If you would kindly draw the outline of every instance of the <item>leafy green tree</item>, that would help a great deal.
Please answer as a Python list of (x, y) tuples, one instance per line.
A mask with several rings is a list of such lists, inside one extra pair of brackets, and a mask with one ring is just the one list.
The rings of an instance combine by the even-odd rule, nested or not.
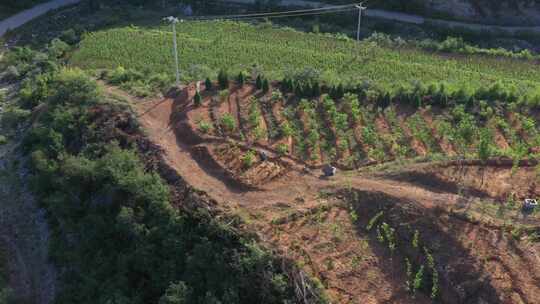
[(100, 96), (96, 82), (94, 81), (81, 70), (79, 69), (64, 69), (53, 77), (49, 85), (49, 102), (54, 105), (72, 105), (76, 106), (95, 104)]

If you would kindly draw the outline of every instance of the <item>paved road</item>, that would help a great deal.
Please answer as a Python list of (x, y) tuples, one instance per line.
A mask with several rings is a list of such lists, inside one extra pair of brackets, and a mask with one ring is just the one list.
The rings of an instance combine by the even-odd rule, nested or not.
[[(524, 31), (529, 32), (540, 33), (540, 26), (518, 27), (520, 26), (502, 26), (488, 25), (442, 20), (427, 18), (421, 16), (410, 14), (374, 9), (369, 9), (363, 12), (365, 16), (397, 21), (406, 23), (424, 25), (435, 25), (448, 28), (463, 28), (475, 31), (504, 31), (513, 34)], [(281, 0), (281, 5), (290, 6), (321, 7), (328, 6), (330, 5), (319, 2), (298, 0)], [(221, 1), (247, 4), (251, 4), (255, 2), (255, 0), (222, 0)]]
[[(511, 34), (515, 34), (519, 32), (529, 32), (540, 33), (540, 26), (530, 27), (506, 26), (498, 26), (477, 24), (452, 21), (431, 19), (416, 15), (388, 11), (375, 9), (369, 9), (364, 12), (365, 16), (414, 24), (435, 25), (448, 28), (463, 28), (476, 31), (503, 31)], [(51, 10), (64, 6), (80, 2), (80, 0), (53, 0), (24, 11), (0, 22), (0, 37), (3, 36), (8, 29), (14, 29), (46, 13)], [(319, 2), (308, 1), (300, 0), (281, 0), (282, 5), (289, 5), (311, 7), (322, 7), (329, 5)], [(253, 4), (256, 0), (221, 0), (221, 1), (245, 4)]]
[(30, 9), (21, 12), (0, 22), (0, 37), (4, 35), (8, 29), (14, 29), (21, 26), (35, 18), (40, 16), (54, 9), (64, 6), (80, 2), (80, 0), (55, 0), (38, 5)]

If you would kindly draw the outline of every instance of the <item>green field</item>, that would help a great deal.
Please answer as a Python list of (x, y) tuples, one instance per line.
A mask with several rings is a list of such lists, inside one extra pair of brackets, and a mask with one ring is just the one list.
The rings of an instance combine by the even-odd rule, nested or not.
[[(188, 22), (178, 25), (178, 32), (181, 68), (185, 71), (195, 64), (203, 64), (215, 71), (220, 68), (227, 69), (232, 73), (249, 69), (255, 63), (259, 64), (269, 78), (278, 79), (291, 72), (311, 67), (322, 72), (323, 80), (332, 83), (343, 82), (348, 83), (369, 80), (381, 86), (394, 87), (416, 80), (427, 83), (443, 81), (460, 86), (464, 85), (475, 87), (489, 85), (496, 81), (514, 85), (522, 90), (538, 87), (540, 79), (540, 70), (537, 62), (513, 59), (482, 56), (442, 56), (414, 49), (394, 49), (384, 48), (372, 43), (365, 42), (358, 44), (354, 41), (318, 34), (299, 32), (291, 29), (277, 28), (263, 24), (256, 26), (244, 23), (216, 21), (212, 22)], [(140, 70), (147, 68), (154, 72), (173, 73), (172, 34), (168, 27), (156, 29), (142, 29), (131, 27), (126, 27), (90, 33), (85, 36), (78, 51), (73, 56), (71, 61), (73, 65), (91, 69), (110, 68), (119, 66)], [(189, 79), (190, 74), (184, 73), (184, 79)]]

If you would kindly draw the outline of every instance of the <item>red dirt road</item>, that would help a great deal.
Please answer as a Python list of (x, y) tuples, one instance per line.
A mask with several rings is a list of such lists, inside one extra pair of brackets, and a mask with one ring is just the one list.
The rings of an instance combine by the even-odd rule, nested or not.
[(171, 117), (174, 108), (181, 107), (183, 101), (167, 98), (162, 100), (152, 101), (140, 104), (138, 108), (140, 115), (139, 119), (149, 136), (166, 151), (166, 158), (171, 166), (175, 168), (186, 180), (189, 184), (196, 188), (204, 191), (219, 202), (237, 203), (246, 207), (258, 206), (280, 202), (285, 202), (300, 197), (307, 201), (316, 197), (322, 188), (351, 187), (365, 191), (378, 191), (420, 203), (428, 208), (436, 204), (449, 204), (454, 203), (459, 199), (457, 195), (435, 193), (413, 185), (390, 180), (370, 179), (347, 173), (341, 174), (328, 180), (319, 178), (319, 172), (311, 172), (304, 174), (297, 172), (290, 172), (284, 176), (263, 186), (261, 190), (243, 191), (227, 185), (218, 178), (215, 173), (205, 168), (192, 156), (191, 147), (176, 136), (172, 126)]

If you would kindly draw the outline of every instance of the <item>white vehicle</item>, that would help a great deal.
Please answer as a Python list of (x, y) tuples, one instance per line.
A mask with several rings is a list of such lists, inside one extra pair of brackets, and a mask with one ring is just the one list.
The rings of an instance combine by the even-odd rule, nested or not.
[(334, 166), (329, 165), (325, 165), (322, 170), (324, 175), (324, 176), (329, 177), (334, 176), (336, 174), (337, 170)]
[(535, 199), (525, 199), (522, 208), (525, 210), (532, 210), (538, 207), (539, 205), (538, 201)]

